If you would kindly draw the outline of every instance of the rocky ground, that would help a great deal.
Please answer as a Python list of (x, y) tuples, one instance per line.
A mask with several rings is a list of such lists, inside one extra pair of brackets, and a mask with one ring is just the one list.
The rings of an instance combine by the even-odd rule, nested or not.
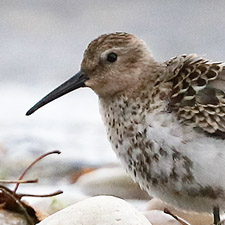
[[(140, 189), (138, 185), (133, 182), (119, 166), (109, 166), (102, 168), (92, 168), (80, 169), (75, 173), (71, 173), (71, 181), (76, 183), (72, 183), (63, 184), (59, 182), (49, 186), (36, 184), (29, 188), (30, 184), (23, 185), (19, 190), (22, 193), (32, 192), (34, 194), (46, 193), (50, 191), (54, 192), (60, 188), (64, 190), (63, 194), (57, 196), (46, 198), (38, 198), (32, 199), (28, 197), (24, 198), (35, 211), (37, 218), (41, 221), (40, 225), (44, 224), (53, 225), (62, 225), (81, 224), (86, 225), (97, 224), (101, 225), (112, 224), (146, 225), (150, 224), (155, 225), (183, 225), (187, 224), (196, 225), (201, 225), (212, 224), (212, 216), (207, 214), (198, 214), (189, 212), (185, 212), (175, 209), (159, 200), (151, 197), (145, 192)], [(29, 224), (23, 212), (20, 213), (6, 210), (3, 203), (0, 213), (0, 224), (15, 225), (24, 225)], [(94, 198), (91, 196), (99, 196)]]

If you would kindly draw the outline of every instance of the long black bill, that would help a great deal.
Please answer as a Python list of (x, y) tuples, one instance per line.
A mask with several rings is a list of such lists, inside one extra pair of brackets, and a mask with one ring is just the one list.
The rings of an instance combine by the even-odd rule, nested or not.
[(80, 71), (68, 80), (55, 89), (43, 98), (32, 107), (32, 108), (28, 110), (26, 114), (27, 116), (30, 115), (36, 111), (36, 110), (52, 101), (70, 92), (81, 87), (85, 87), (85, 81), (87, 81), (89, 79), (84, 73), (81, 69)]

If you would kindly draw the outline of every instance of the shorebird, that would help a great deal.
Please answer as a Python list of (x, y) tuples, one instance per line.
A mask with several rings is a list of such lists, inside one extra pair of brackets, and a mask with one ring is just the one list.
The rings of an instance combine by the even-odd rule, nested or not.
[(25, 115), (29, 115), (44, 105), (65, 94), (81, 87), (89, 87), (99, 96), (100, 110), (107, 129), (107, 133), (113, 149), (130, 176), (145, 190), (152, 196), (159, 198), (172, 205), (181, 209), (199, 212), (213, 212), (215, 224), (219, 222), (219, 209), (224, 210), (225, 206), (225, 107), (225, 69), (222, 63), (212, 63), (194, 54), (177, 56), (165, 62), (159, 62), (155, 61), (145, 42), (131, 34), (120, 32), (101, 35), (90, 43), (85, 51), (80, 71), (70, 79), (48, 94), (30, 109)]

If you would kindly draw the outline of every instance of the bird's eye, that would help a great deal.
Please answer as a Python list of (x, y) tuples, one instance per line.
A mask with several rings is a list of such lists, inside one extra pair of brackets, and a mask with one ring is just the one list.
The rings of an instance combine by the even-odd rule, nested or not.
[(107, 61), (112, 63), (116, 61), (117, 59), (117, 54), (113, 52), (111, 54), (110, 52), (107, 56)]

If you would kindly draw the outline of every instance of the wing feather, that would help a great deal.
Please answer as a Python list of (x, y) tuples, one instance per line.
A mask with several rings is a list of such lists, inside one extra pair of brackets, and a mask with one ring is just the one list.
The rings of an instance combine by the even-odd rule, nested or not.
[(209, 133), (224, 138), (225, 136), (225, 67), (220, 63), (212, 63), (193, 54), (194, 55), (184, 55), (176, 57), (167, 62), (167, 78), (166, 82), (172, 82), (172, 88), (169, 103), (169, 108), (177, 115), (179, 119), (191, 122), (195, 127), (200, 128)]

